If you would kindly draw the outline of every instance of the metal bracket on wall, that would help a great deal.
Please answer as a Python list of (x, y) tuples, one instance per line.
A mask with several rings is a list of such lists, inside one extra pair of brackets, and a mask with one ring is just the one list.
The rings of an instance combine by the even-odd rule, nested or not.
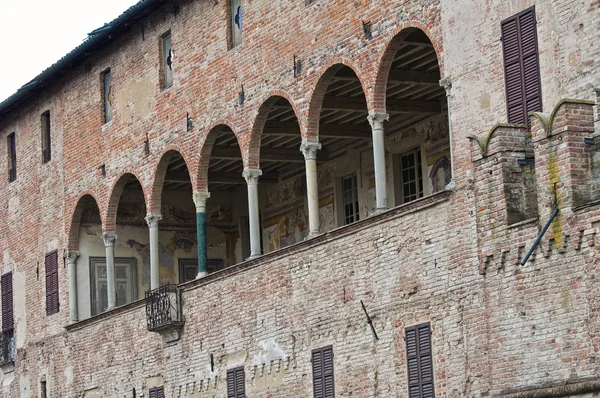
[(548, 221), (544, 227), (540, 232), (538, 236), (530, 249), (521, 261), (520, 264), (525, 265), (539, 244), (542, 238), (557, 215), (558, 215), (559, 211), (557, 198), (556, 183), (554, 183), (554, 205), (555, 207)]
[(371, 328), (373, 334), (376, 339), (379, 340), (379, 338), (375, 329), (371, 318), (368, 313), (364, 304), (362, 300), (360, 300), (361, 305), (365, 314), (367, 318), (367, 322)]

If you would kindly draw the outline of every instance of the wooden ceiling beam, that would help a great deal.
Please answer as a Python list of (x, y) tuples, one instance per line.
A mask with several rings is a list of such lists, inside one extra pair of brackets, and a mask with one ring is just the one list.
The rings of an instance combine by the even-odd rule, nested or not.
[[(319, 129), (319, 136), (325, 138), (361, 139), (370, 139), (372, 134), (369, 125), (337, 124), (320, 124)], [(271, 136), (280, 136), (284, 137), (291, 136), (301, 137), (300, 130), (297, 123), (277, 123), (276, 125), (270, 126), (266, 126), (263, 131), (263, 134)]]

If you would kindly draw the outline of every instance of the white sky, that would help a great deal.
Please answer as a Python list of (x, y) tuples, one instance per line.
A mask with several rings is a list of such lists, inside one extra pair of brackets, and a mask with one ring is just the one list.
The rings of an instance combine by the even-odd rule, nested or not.
[(0, 36), (4, 40), (3, 53), (0, 57), (0, 102), (16, 92), (22, 86), (76, 47), (87, 37), (87, 33), (114, 19), (138, 1), (134, 0), (0, 0)]

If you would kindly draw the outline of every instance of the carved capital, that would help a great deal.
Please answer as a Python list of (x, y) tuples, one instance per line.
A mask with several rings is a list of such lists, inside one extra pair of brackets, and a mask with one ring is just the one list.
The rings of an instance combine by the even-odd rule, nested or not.
[(367, 119), (372, 129), (383, 129), (383, 124), (385, 121), (389, 121), (389, 114), (385, 113), (375, 113), (368, 115)]
[(303, 140), (300, 147), (300, 150), (303, 154), (306, 160), (312, 159), (316, 159), (317, 157), (317, 151), (321, 149), (322, 147), (321, 143), (316, 142), (312, 142), (305, 140)]
[(159, 221), (163, 218), (161, 214), (155, 214), (149, 213), (145, 218), (146, 221), (150, 229), (151, 228), (158, 228)]
[(102, 237), (105, 245), (107, 247), (114, 247), (115, 241), (117, 240), (118, 236), (116, 233), (110, 232), (106, 232), (108, 233), (103, 233)]
[(205, 212), (206, 204), (207, 199), (210, 198), (210, 193), (206, 191), (202, 192), (195, 192), (193, 195), (193, 200), (195, 204), (197, 213), (198, 212)]
[(71, 264), (74, 263), (79, 256), (80, 255), (79, 251), (75, 250), (70, 250), (72, 251), (67, 251), (63, 253), (63, 257), (67, 260), (67, 262)]
[(445, 77), (439, 81), (439, 85), (443, 88), (445, 89), (447, 97), (451, 95), (452, 84), (451, 77)]
[(256, 184), (258, 183), (258, 179), (262, 174), (262, 170), (249, 168), (250, 169), (244, 169), (242, 175), (246, 180), (248, 185), (249, 184)]

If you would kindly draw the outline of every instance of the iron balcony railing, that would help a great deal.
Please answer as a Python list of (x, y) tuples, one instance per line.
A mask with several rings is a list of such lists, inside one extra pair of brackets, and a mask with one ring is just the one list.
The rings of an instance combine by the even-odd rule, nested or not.
[(8, 364), (14, 362), (14, 329), (9, 329), (2, 332), (0, 336), (0, 365)]
[(149, 331), (159, 331), (163, 329), (177, 328), (183, 325), (183, 320), (181, 308), (181, 297), (180, 292), (176, 285), (172, 284), (168, 284), (147, 292), (145, 294), (146, 307), (147, 327)]

